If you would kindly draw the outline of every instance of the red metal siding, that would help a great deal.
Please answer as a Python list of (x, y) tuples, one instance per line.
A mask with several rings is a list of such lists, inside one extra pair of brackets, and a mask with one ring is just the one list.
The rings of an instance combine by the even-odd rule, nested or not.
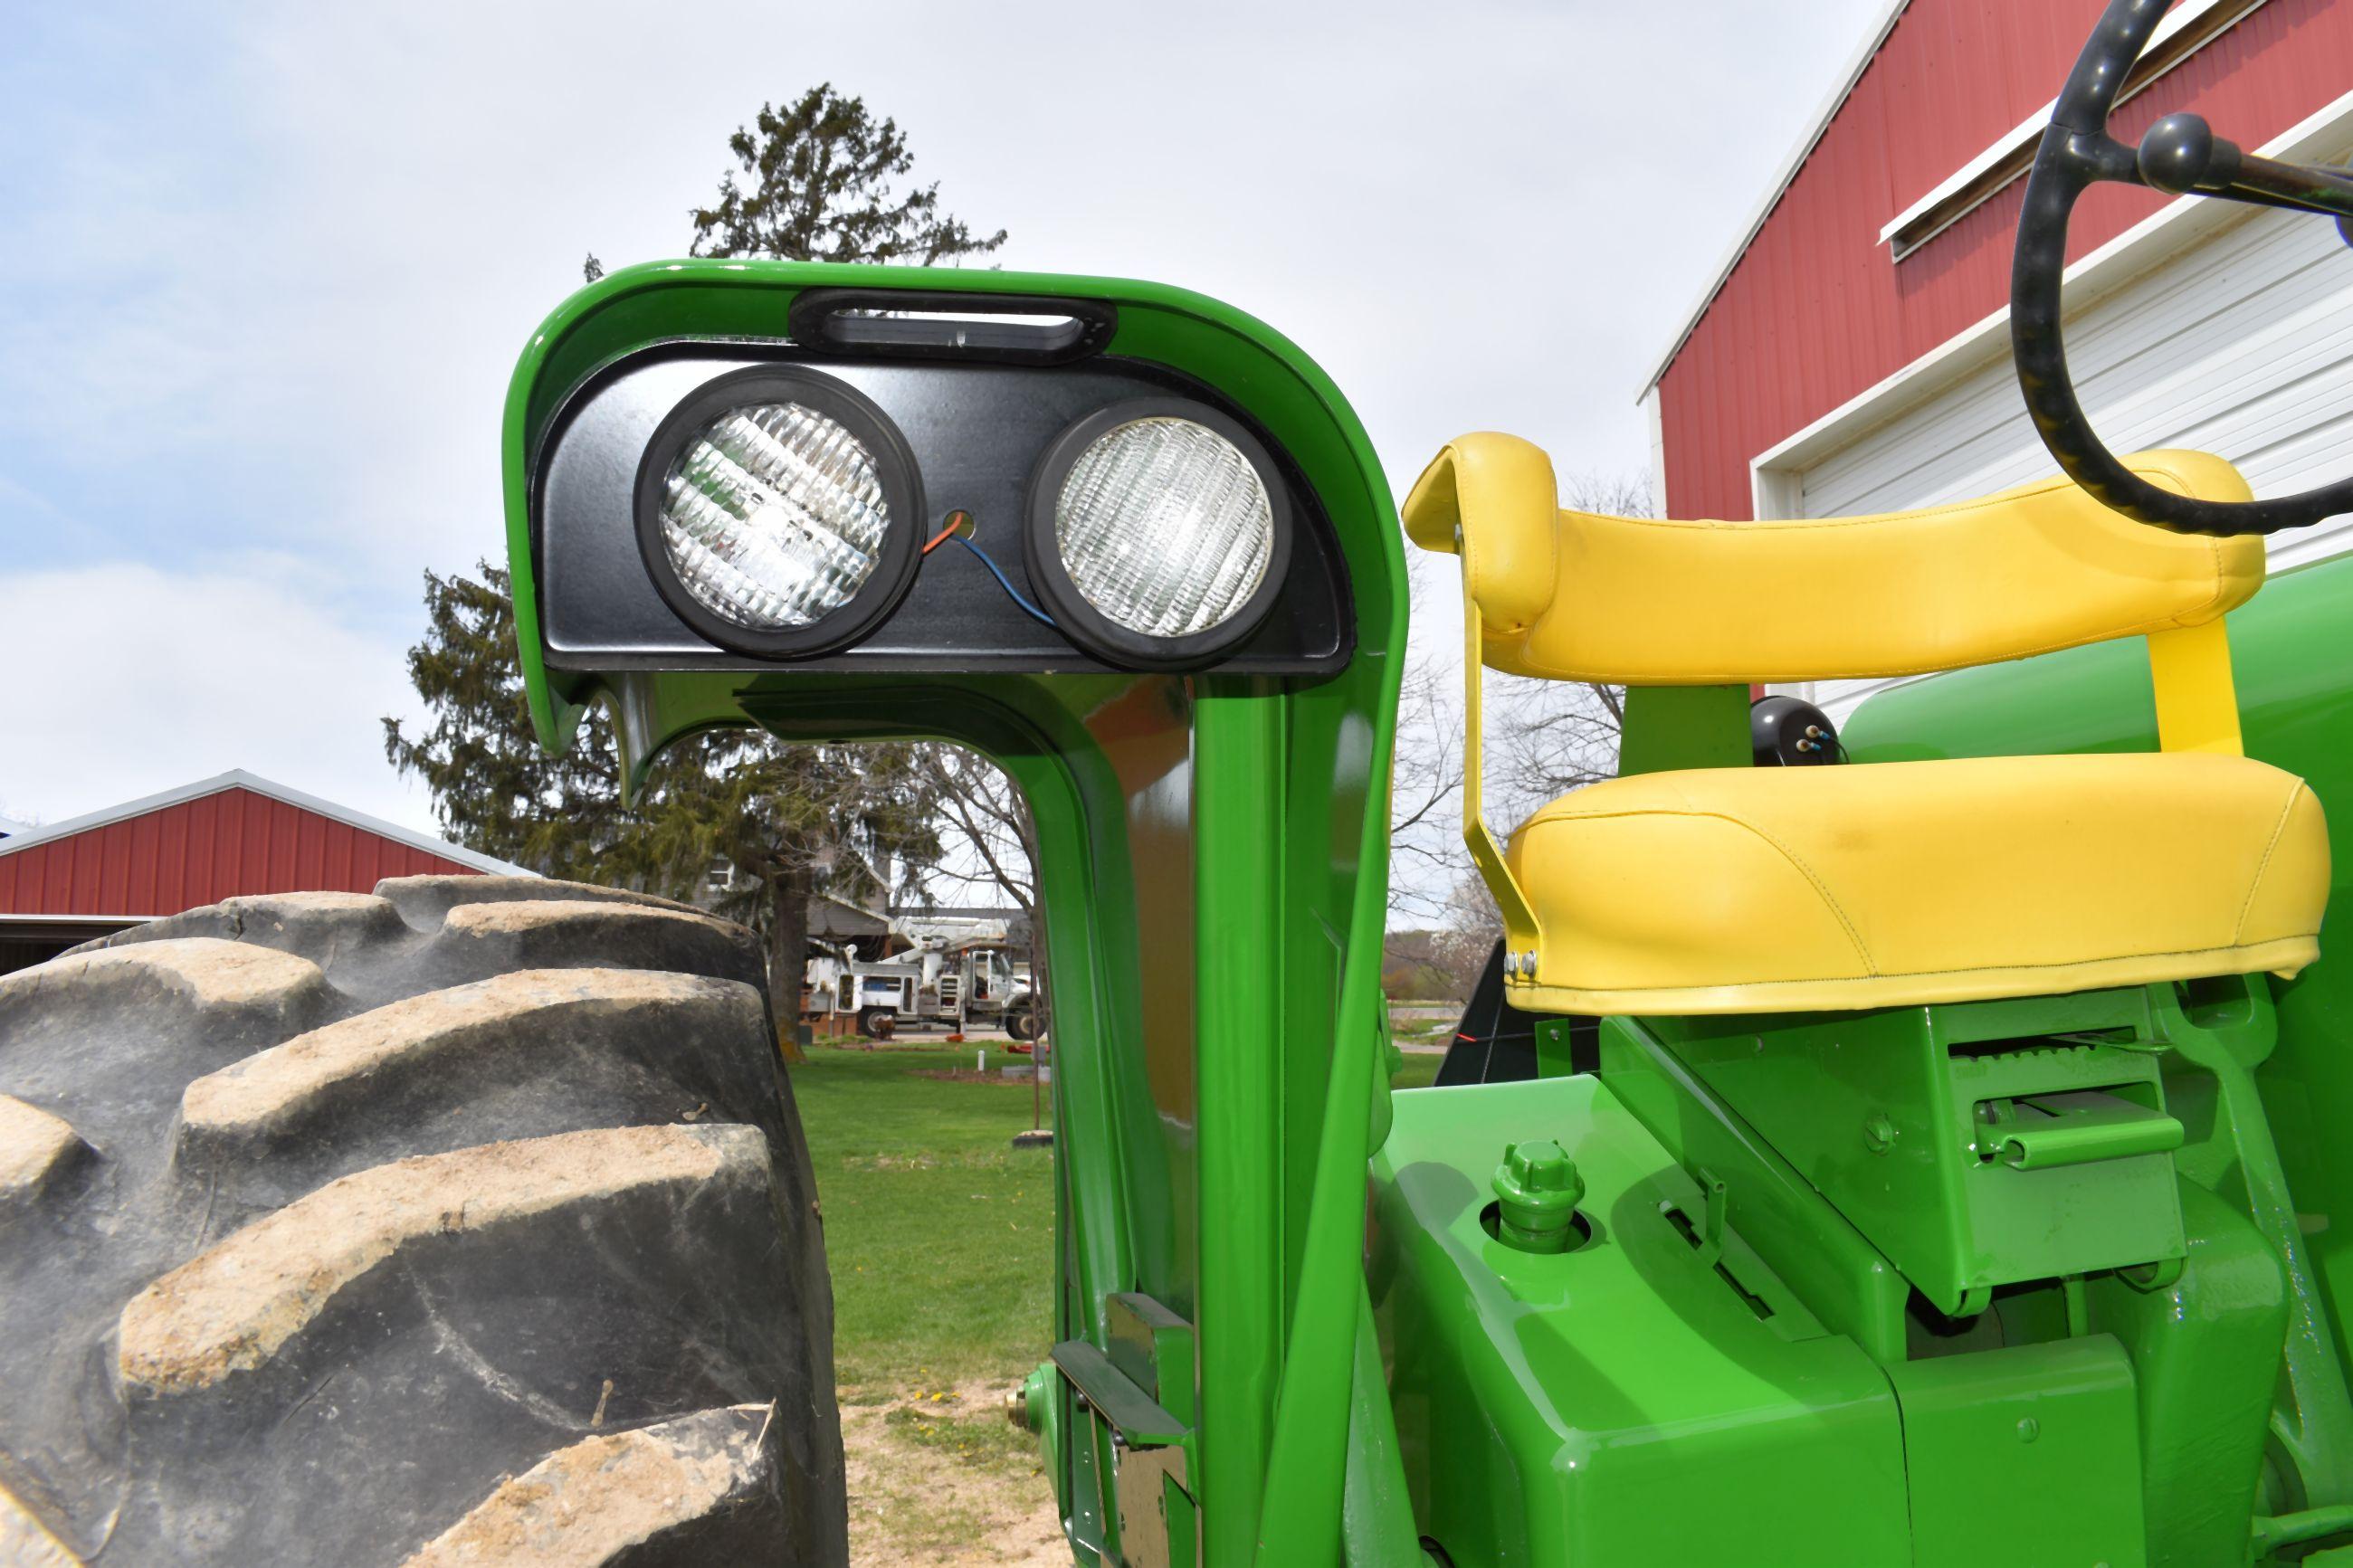
[[(2013, 184), (1896, 264), (1877, 236), (1886, 223), (2052, 99), (2104, 0), (1913, 0), (1660, 383), (1668, 508), (1674, 516), (1746, 519), (1751, 515), (1749, 460), (1990, 314), (2005, 303), (2021, 181)], [(2263, 143), (2353, 87), (2353, 8), (2317, 0), (2272, 0), (2192, 56), (2118, 112), (2116, 132), (2128, 141), (2161, 114), (2194, 109), (2243, 146)], [(2160, 205), (2155, 194), (2105, 184), (2081, 202), (2071, 232), (2071, 259), (2102, 245)]]
[(475, 868), (249, 790), (235, 787), (0, 856), (0, 915), (150, 916), (172, 913), (240, 894), (311, 890), (369, 891), (384, 877), (440, 873), (474, 874)]

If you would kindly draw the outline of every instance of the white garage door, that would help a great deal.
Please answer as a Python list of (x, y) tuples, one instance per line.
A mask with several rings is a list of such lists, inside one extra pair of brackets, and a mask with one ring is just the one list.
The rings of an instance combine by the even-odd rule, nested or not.
[[(2353, 474), (2353, 253), (2327, 221), (2260, 211), (2105, 294), (2071, 316), (2067, 335), (2071, 369), (2087, 411), (2112, 451), (2184, 446), (2220, 453), (2240, 466), (2259, 495), (2285, 493)], [(1989, 493), (2052, 472), (2054, 465), (2030, 426), (2006, 353), (1960, 378), (1933, 398), (1806, 467), (1795, 479), (1804, 516), (1833, 516), (1895, 510)], [(2273, 570), (2353, 548), (2353, 515), (2273, 538)], [(1883, 683), (1823, 683), (1813, 694), (1836, 715)]]

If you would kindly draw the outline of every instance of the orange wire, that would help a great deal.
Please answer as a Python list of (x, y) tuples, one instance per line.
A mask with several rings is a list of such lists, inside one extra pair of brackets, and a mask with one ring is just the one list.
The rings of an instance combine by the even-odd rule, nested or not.
[(941, 531), (922, 547), (919, 556), (926, 556), (936, 547), (956, 533), (964, 525), (968, 519), (968, 514), (962, 510), (950, 512), (947, 521)]

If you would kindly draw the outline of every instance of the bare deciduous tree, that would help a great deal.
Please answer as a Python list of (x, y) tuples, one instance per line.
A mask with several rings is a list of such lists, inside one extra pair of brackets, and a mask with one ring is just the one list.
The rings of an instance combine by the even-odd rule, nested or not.
[(1462, 858), (1459, 806), (1463, 780), (1464, 737), (1460, 700), (1453, 690), (1453, 672), (1431, 660), (1409, 662), (1403, 679), (1393, 763), (1389, 907), (1391, 923), (1428, 923), (1439, 914), (1445, 896), (1431, 889), (1442, 886)]
[(1456, 879), (1443, 907), (1432, 946), (1434, 959), (1452, 977), (1459, 994), (1468, 997), (1503, 934), (1501, 917), (1490, 891), (1475, 870), (1466, 870)]
[[(1496, 679), (1493, 764), (1499, 805), (1516, 816), (1569, 791), (1616, 774), (1623, 727), (1624, 689), (1596, 683), (1530, 680), (1506, 677)], [(1648, 480), (1587, 471), (1565, 476), (1560, 484), (1561, 504), (1567, 510), (1609, 516), (1648, 517), (1656, 513)]]

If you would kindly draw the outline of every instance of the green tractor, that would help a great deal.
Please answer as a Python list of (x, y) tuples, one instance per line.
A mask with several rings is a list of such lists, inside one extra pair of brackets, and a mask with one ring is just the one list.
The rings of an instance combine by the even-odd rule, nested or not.
[[(1054, 988), (1057, 1307), (1012, 1413), (1039, 1436), (1075, 1561), (1089, 1565), (1852, 1565), (2353, 1563), (2352, 1247), (2353, 969), (2319, 955), (2334, 817), (2353, 822), (2353, 561), (2303, 569), (2264, 592), (2263, 533), (2353, 509), (2353, 486), (2262, 502), (2216, 458), (2105, 452), (2074, 402), (2057, 326), (2067, 212), (2096, 179), (2353, 214), (2353, 180), (2247, 157), (2180, 116), (2125, 148), (2104, 125), (2165, 0), (2115, 0), (2068, 84), (2031, 177), (2013, 287), (2021, 383), (2065, 477), (1969, 504), (1849, 522), (1673, 523), (1561, 511), (1543, 453), (1493, 434), (1452, 443), (1398, 508), (1340, 390), (1273, 330), (1182, 289), (1092, 279), (703, 260), (628, 268), (573, 296), (531, 338), (505, 415), (506, 516), (530, 707), (549, 747), (605, 703), (633, 778), (680, 736), (734, 724), (796, 740), (950, 739), (999, 762), (1035, 812)], [(747, 935), (680, 905), (531, 879), (410, 879), (363, 896), (247, 900), (172, 919), (0, 982), (0, 1562), (14, 1564), (828, 1563), (845, 1557), (844, 1489), (818, 1199)], [(1439, 1088), (1393, 1095), (1381, 995), (1388, 795), (1407, 613), (1404, 540), (1461, 559), (1472, 741), (1465, 833), (1507, 934)], [(1480, 804), (1477, 700), (1482, 668), (1627, 688), (1621, 775), (1547, 805), (1499, 841)], [(1843, 727), (1750, 683), (1956, 670), (1874, 698)]]

